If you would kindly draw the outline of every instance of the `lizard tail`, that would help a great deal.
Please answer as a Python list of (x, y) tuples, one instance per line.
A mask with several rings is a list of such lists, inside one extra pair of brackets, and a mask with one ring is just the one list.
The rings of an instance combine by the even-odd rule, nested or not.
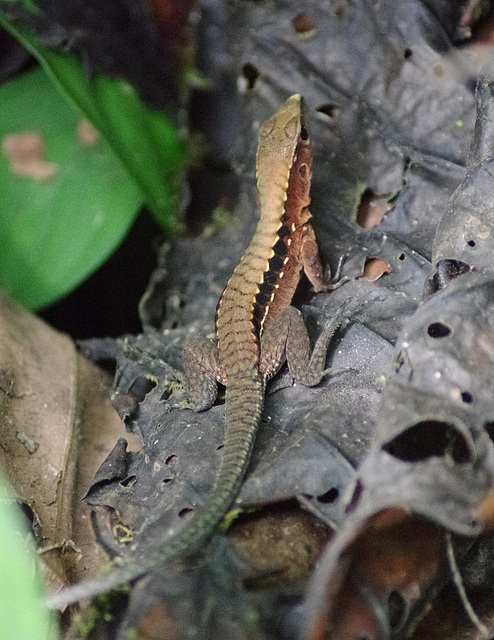
[(97, 578), (72, 585), (48, 597), (47, 602), (48, 608), (61, 609), (82, 599), (93, 597), (137, 579), (149, 572), (180, 556), (186, 557), (198, 551), (212, 535), (214, 530), (236, 498), (248, 466), (262, 410), (263, 398), (263, 384), (258, 380), (252, 380), (250, 385), (244, 378), (240, 387), (226, 387), (226, 417), (227, 431), (224, 445), (222, 462), (215, 486), (206, 504), (195, 520), (183, 531), (162, 548), (152, 552), (138, 564), (132, 557), (122, 559), (111, 571)]

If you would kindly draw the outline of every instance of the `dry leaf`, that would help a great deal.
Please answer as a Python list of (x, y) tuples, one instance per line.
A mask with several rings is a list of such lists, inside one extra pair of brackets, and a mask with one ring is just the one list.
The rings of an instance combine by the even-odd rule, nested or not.
[[(92, 530), (80, 501), (93, 475), (122, 429), (120, 420), (110, 404), (109, 395), (110, 378), (78, 354), (72, 341), (68, 336), (57, 332), (0, 293), (0, 415), (3, 427), (0, 442), (0, 464), (26, 514), (30, 516), (37, 536), (50, 586), (58, 590), (67, 580), (80, 580), (95, 572), (99, 560), (95, 557)], [(79, 555), (84, 559), (77, 563)]]
[(137, 640), (162, 640), (164, 637), (168, 640), (182, 640), (183, 636), (181, 630), (171, 614), (162, 603), (154, 603), (150, 608), (140, 623), (139, 627), (136, 630)]
[(306, 582), (331, 534), (330, 529), (310, 514), (300, 509), (295, 501), (289, 501), (284, 504), (272, 505), (256, 513), (240, 516), (231, 526), (228, 531), (228, 539), (233, 542), (236, 549), (254, 568), (252, 574), (243, 575), (243, 585), (250, 590), (272, 587), (285, 588)]
[(358, 279), (356, 280), (363, 281), (373, 282), (377, 280), (385, 273), (391, 273), (391, 265), (386, 261), (379, 258), (371, 258), (366, 260), (362, 275), (356, 278)]
[(433, 524), (418, 516), (408, 513), (406, 509), (390, 508), (376, 514), (367, 520), (343, 531), (338, 540), (340, 553), (333, 553), (330, 546), (320, 562), (322, 580), (315, 581), (309, 602), (315, 613), (311, 620), (308, 640), (347, 640), (361, 638), (383, 640), (388, 637), (381, 623), (384, 617), (388, 616), (390, 629), (396, 632), (401, 628), (410, 612), (425, 596), (440, 574), (445, 564), (445, 546), (443, 532)]
[(377, 195), (368, 190), (367, 189), (362, 196), (357, 213), (357, 224), (365, 229), (369, 229), (379, 224), (387, 212), (393, 208), (391, 204), (388, 201), (388, 195)]

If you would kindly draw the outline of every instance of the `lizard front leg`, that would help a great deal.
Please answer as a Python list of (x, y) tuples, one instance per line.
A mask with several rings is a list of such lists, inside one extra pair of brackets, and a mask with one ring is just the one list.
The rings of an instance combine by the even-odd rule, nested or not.
[(185, 375), (184, 386), (190, 408), (197, 412), (205, 411), (213, 405), (217, 395), (217, 382), (223, 383), (223, 377), (221, 376), (217, 349), (215, 342), (200, 335), (191, 335), (186, 338), (183, 348), (183, 364)]
[(338, 261), (335, 274), (331, 275), (329, 268), (325, 270), (322, 265), (319, 254), (318, 246), (312, 226), (310, 224), (303, 227), (303, 234), (300, 247), (300, 261), (303, 266), (303, 269), (309, 280), (317, 292), (334, 290), (351, 279), (349, 276), (341, 277), (342, 266), (348, 255), (341, 255)]

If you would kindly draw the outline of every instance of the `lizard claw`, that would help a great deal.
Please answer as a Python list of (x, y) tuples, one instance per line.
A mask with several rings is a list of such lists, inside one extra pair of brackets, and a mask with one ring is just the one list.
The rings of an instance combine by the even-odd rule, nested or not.
[(331, 291), (338, 288), (345, 283), (353, 279), (349, 276), (341, 277), (343, 266), (350, 254), (346, 253), (347, 254), (343, 254), (339, 257), (335, 273), (332, 276), (329, 268), (327, 272), (325, 280), (326, 287), (326, 291)]
[(165, 412), (168, 413), (175, 409), (191, 409), (193, 408), (190, 403), (185, 393), (181, 393), (171, 397), (165, 401)]

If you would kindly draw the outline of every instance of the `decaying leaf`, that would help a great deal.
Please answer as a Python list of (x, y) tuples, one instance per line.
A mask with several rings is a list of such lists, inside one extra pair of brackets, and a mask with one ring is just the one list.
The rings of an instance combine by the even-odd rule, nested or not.
[[(382, 598), (396, 592), (406, 605), (399, 625), (409, 624), (425, 604), (426, 590), (416, 581), (416, 597), (411, 598), (409, 583), (407, 589), (394, 583), (384, 590), (374, 576), (361, 566), (367, 532), (379, 513), (389, 513), (390, 509), (403, 508), (404, 517), (413, 519), (412, 513), (427, 518), (435, 536), (425, 533), (416, 540), (425, 560), (425, 549), (432, 551), (436, 540), (435, 562), (427, 556), (426, 567), (437, 567), (424, 586), (434, 588), (434, 581), (442, 578), (439, 565), (444, 563), (444, 550), (440, 549), (446, 531), (473, 537), (485, 529), (479, 515), (489, 515), (486, 506), (494, 479), (494, 449), (488, 428), (492, 412), (492, 372), (494, 368), (494, 327), (492, 322), (494, 299), (494, 283), (483, 276), (472, 272), (456, 279), (420, 307), (406, 325), (397, 342), (394, 374), (388, 376), (375, 443), (359, 470), (353, 493), (346, 508), (348, 516), (341, 532), (328, 552), (326, 564), (321, 562), (319, 584), (330, 585), (332, 590), (328, 595), (326, 586), (313, 594), (313, 602), (319, 603), (311, 623), (310, 638), (358, 638), (348, 628), (355, 623), (350, 617), (338, 617), (356, 600), (353, 593), (347, 602), (348, 581), (355, 586), (354, 570), (357, 572), (357, 588), (367, 593), (364, 620), (372, 619), (380, 630), (376, 638), (386, 638), (386, 628), (394, 629), (391, 613), (383, 603)], [(399, 560), (387, 549), (384, 559), (379, 556), (380, 545), (386, 542), (386, 533), (373, 531), (370, 559), (385, 571), (392, 572), (401, 566)], [(408, 557), (414, 557), (407, 544), (413, 539), (410, 530), (406, 536), (402, 531), (397, 538), (397, 551)], [(414, 535), (421, 529), (414, 527)]]
[(316, 614), (312, 616), (310, 627), (306, 636), (310, 640), (356, 640), (362, 638), (373, 640), (383, 640), (400, 631), (410, 615), (444, 571), (446, 562), (444, 535), (439, 528), (422, 518), (414, 516), (399, 508), (390, 508), (377, 513), (366, 521), (346, 526), (335, 545), (330, 545), (321, 563), (318, 579), (314, 581), (308, 602), (310, 607), (315, 607)]
[(251, 566), (250, 570), (245, 570), (242, 579), (243, 586), (248, 590), (275, 588), (288, 591), (306, 582), (332, 532), (314, 517), (298, 508), (294, 500), (261, 510), (251, 517), (241, 517), (233, 522), (228, 531), (228, 538), (233, 544), (237, 552), (242, 555)]
[(364, 267), (363, 274), (356, 279), (363, 281), (367, 281), (372, 282), (380, 278), (384, 273), (390, 273), (391, 269), (391, 265), (386, 261), (379, 258), (371, 258), (367, 259)]
[(69, 580), (80, 579), (94, 572), (99, 563), (93, 551), (93, 538), (90, 524), (80, 500), (89, 481), (100, 463), (106, 449), (120, 429), (120, 421), (110, 405), (108, 394), (109, 378), (78, 354), (72, 341), (29, 314), (2, 294), (0, 300), (0, 413), (2, 417), (2, 431), (0, 441), (0, 460), (3, 470), (32, 525), (45, 566), (49, 589), (59, 589)]
[[(494, 285), (492, 263), (494, 217), (492, 213), (494, 181), (487, 168), (492, 161), (492, 123), (485, 115), (492, 107), (492, 62), (479, 86), (478, 124), (469, 159), (470, 170), (461, 186), (454, 194), (434, 241), (434, 268), (425, 288), (424, 302), (406, 324), (397, 340), (394, 370), (388, 377), (374, 445), (359, 470), (353, 493), (346, 508), (348, 518), (320, 564), (309, 601), (312, 611), (306, 636), (312, 640), (369, 637), (378, 640), (400, 633), (410, 635), (411, 624), (421, 615), (445, 581), (444, 566), (454, 584), (474, 637), (489, 637), (489, 631), (470, 604), (452, 546), (451, 533), (471, 537), (467, 547), (473, 547), (475, 535), (492, 529), (492, 487), (494, 483), (494, 448), (492, 438), (492, 383), (494, 367)], [(420, 514), (421, 522), (406, 533), (402, 530), (396, 538), (398, 558), (387, 545), (389, 529), (376, 535), (373, 525), (380, 518), (401, 509), (402, 519), (413, 522)], [(443, 630), (431, 614), (429, 625), (441, 636), (451, 637), (446, 624)], [(491, 624), (492, 608), (482, 606), (487, 626)], [(403, 565), (415, 556), (412, 573)], [(418, 555), (408, 545), (416, 538)], [(388, 580), (395, 571), (399, 579)], [(420, 627), (415, 638), (422, 640)], [(365, 544), (369, 533), (371, 544)]]
[(366, 229), (369, 229), (379, 224), (387, 212), (392, 210), (393, 206), (388, 202), (389, 196), (383, 195), (376, 195), (368, 191), (365, 191), (361, 199), (358, 209), (356, 218), (357, 224)]

